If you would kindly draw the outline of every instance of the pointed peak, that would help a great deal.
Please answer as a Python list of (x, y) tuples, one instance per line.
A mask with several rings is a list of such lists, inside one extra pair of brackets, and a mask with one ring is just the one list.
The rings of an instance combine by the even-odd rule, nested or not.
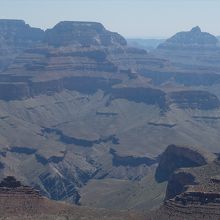
[(201, 28), (198, 26), (197, 26), (193, 28), (192, 27), (191, 32), (201, 32)]

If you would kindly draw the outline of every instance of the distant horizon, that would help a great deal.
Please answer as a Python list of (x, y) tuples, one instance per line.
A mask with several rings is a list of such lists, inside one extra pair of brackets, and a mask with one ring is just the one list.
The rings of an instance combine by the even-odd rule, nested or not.
[(119, 33), (126, 38), (161, 38), (165, 39), (171, 37), (177, 32), (190, 30), (192, 27), (199, 26), (201, 27), (202, 31), (208, 32), (216, 36), (220, 36), (220, 29), (217, 21), (220, 21), (220, 15), (219, 11), (220, 5), (220, 0), (37, 0), (0, 0), (1, 5), (0, 10), (0, 18), (5, 19), (17, 19), (22, 20), (34, 27), (38, 27), (44, 29), (51, 28), (60, 21), (70, 20), (71, 21), (92, 21), (102, 23), (108, 30)]

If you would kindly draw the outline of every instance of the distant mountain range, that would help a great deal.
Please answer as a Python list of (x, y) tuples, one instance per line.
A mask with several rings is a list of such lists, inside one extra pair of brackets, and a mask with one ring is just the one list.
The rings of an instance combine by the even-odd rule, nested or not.
[(129, 46), (136, 47), (142, 49), (144, 49), (148, 51), (155, 49), (159, 46), (159, 44), (163, 43), (166, 40), (164, 39), (143, 39), (133, 38), (130, 38), (126, 39), (128, 43)]

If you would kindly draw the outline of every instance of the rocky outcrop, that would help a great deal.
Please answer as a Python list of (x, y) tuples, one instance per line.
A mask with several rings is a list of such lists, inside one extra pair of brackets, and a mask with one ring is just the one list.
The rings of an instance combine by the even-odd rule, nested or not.
[(219, 209), (220, 205), (220, 181), (218, 181), (219, 177), (214, 175), (220, 171), (220, 165), (218, 161), (214, 161), (204, 166), (191, 168), (180, 170), (174, 173), (170, 179), (168, 185), (166, 199), (163, 206), (158, 210), (154, 213), (154, 217), (151, 219), (159, 219), (164, 220), (169, 219), (174, 220), (178, 219), (179, 220), (188, 219), (192, 220), (207, 219), (212, 219), (214, 220), (219, 219), (220, 213)]
[(205, 165), (197, 167), (193, 167), (180, 169), (173, 173), (169, 180), (167, 188), (166, 197), (163, 205), (153, 213), (150, 219), (154, 220), (181, 220), (188, 219), (192, 220), (209, 219), (215, 220), (220, 218), (220, 183), (219, 178), (220, 164), (218, 160), (212, 160)]
[(126, 45), (126, 41), (123, 37), (116, 33), (111, 32), (106, 30), (102, 24), (94, 22), (78, 22), (64, 21), (59, 23), (55, 26), (55, 27), (46, 31), (46, 37), (45, 41), (50, 45), (57, 46), (78, 45), (82, 46), (89, 47), (93, 45), (106, 46), (118, 45), (122, 45), (122, 46)]
[[(160, 182), (168, 180), (168, 183), (166, 193), (165, 200), (176, 199), (178, 200), (178, 195), (182, 195), (182, 193), (187, 192), (191, 189), (198, 189), (198, 193), (212, 188), (216, 190), (216, 186), (212, 186), (219, 183), (214, 180), (219, 178), (211, 177), (213, 173), (218, 172), (219, 167), (218, 163), (214, 162), (215, 156), (207, 152), (199, 152), (196, 148), (188, 147), (182, 147), (174, 145), (170, 145), (161, 156), (159, 162), (156, 172), (155, 176), (156, 180)], [(208, 186), (202, 187), (200, 186), (204, 184)], [(198, 170), (200, 171), (193, 172), (193, 170)], [(200, 174), (201, 170), (204, 173)], [(215, 165), (208, 165), (213, 163)], [(205, 188), (202, 191), (201, 188)], [(184, 197), (186, 196), (184, 193)], [(203, 198), (200, 199), (203, 200)]]
[(213, 159), (214, 158), (212, 154), (199, 152), (196, 148), (190, 147), (186, 147), (174, 145), (169, 145), (162, 155), (161, 155), (159, 160), (159, 164), (157, 168), (155, 176), (157, 181), (161, 182), (169, 180), (170, 177), (177, 169), (185, 167), (192, 167), (201, 166), (207, 164), (208, 161)]

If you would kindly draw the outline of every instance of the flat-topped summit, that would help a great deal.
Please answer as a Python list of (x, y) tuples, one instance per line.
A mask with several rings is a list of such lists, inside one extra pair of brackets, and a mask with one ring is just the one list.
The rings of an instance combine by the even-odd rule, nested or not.
[(199, 26), (197, 26), (188, 31), (180, 32), (176, 34), (172, 37), (168, 39), (165, 43), (160, 44), (158, 48), (161, 49), (169, 49), (179, 48), (184, 47), (182, 48), (199, 47), (214, 47), (217, 45), (218, 41), (218, 40), (215, 36), (211, 34), (206, 32), (202, 32)]
[(98, 31), (103, 31), (101, 30), (105, 29), (103, 25), (104, 24), (98, 23), (100, 22), (84, 21), (62, 21), (57, 24), (56, 24), (54, 28), (59, 28), (63, 27), (64, 28), (68, 28), (68, 27), (72, 29), (77, 28), (92, 28), (97, 30)]
[(46, 30), (46, 35), (45, 39), (48, 44), (55, 46), (59, 46), (76, 45), (83, 46), (100, 45), (104, 46), (119, 45), (126, 45), (126, 41), (122, 36), (117, 33), (111, 32), (105, 29), (103, 25), (101, 23), (93, 22), (68, 21), (62, 21), (56, 25), (51, 29)]

